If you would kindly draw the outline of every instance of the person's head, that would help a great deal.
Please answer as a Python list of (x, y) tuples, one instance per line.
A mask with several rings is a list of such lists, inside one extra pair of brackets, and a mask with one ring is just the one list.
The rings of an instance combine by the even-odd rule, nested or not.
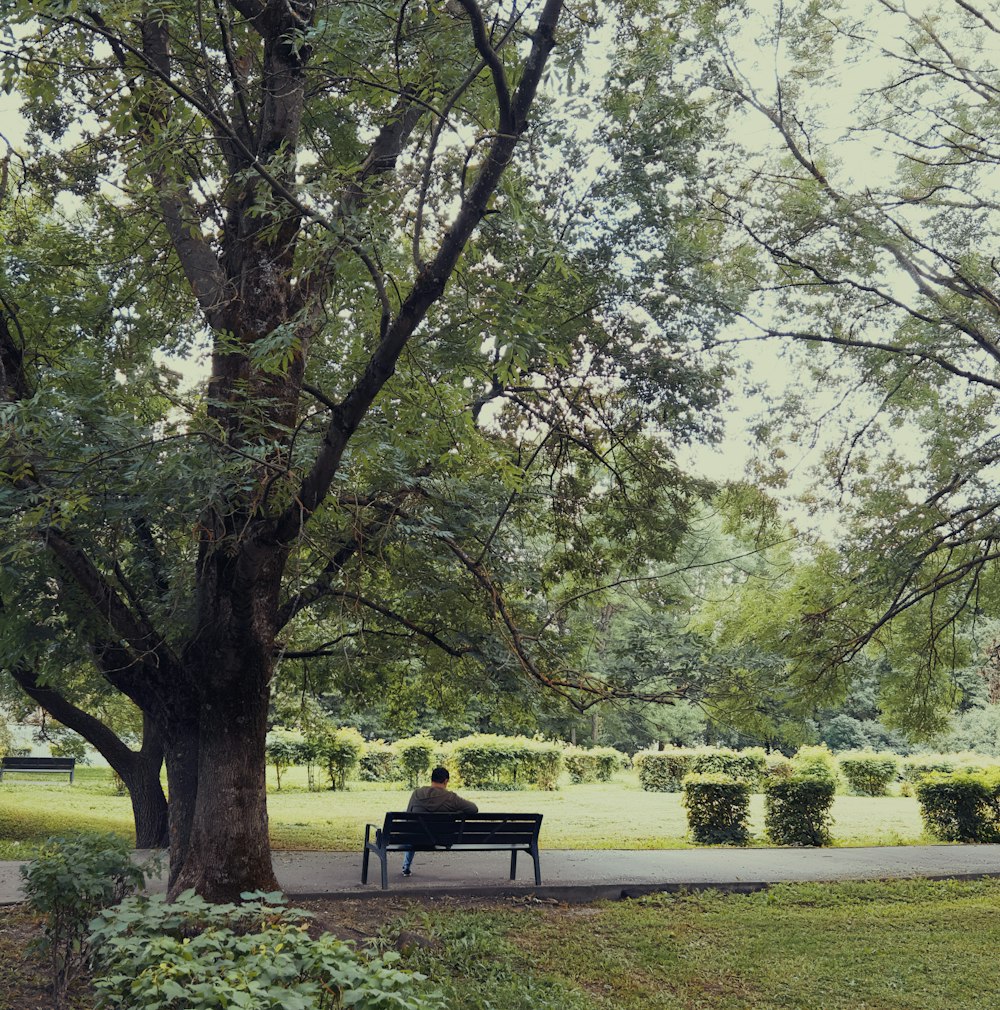
[(433, 769), (431, 773), (431, 783), (442, 787), (448, 784), (450, 777), (448, 769), (439, 765)]

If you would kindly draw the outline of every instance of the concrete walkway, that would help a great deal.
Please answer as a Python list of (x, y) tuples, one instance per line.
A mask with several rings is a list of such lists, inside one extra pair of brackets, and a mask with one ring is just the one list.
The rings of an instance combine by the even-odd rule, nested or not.
[[(685, 850), (542, 850), (541, 857), (542, 886), (534, 887), (530, 858), (519, 856), (517, 881), (508, 881), (509, 857), (501, 852), (473, 853), (417, 853), (412, 877), (402, 878), (400, 853), (389, 856), (389, 891), (380, 890), (378, 861), (372, 858), (368, 885), (361, 885), (361, 853), (283, 851), (274, 853), (275, 873), (289, 898), (377, 898), (381, 895), (425, 897), (523, 895), (577, 902), (683, 889), (757, 890), (776, 882), (931, 878), (973, 879), (1000, 875), (1000, 845), (943, 845), (817, 849), (728, 849), (708, 848)], [(19, 862), (0, 862), (0, 905), (21, 901)], [(164, 879), (151, 881), (150, 890), (164, 890)]]

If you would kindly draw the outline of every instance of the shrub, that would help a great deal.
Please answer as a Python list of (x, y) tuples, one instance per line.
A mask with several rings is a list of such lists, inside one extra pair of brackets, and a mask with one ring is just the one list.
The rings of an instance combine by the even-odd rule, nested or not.
[(766, 764), (766, 778), (770, 780), (786, 779), (792, 777), (794, 770), (791, 761), (783, 754), (779, 752), (767, 753), (765, 758)]
[(555, 788), (562, 768), (562, 747), (558, 744), (521, 737), (506, 737), (480, 733), (457, 740), (451, 746), (452, 759), (464, 784), (472, 788), (503, 789), (519, 789), (533, 783), (543, 789)]
[(683, 800), (690, 830), (695, 841), (702, 844), (746, 844), (749, 839), (748, 821), (750, 790), (748, 782), (717, 773), (692, 773), (683, 780)]
[(576, 784), (596, 781), (598, 764), (597, 759), (592, 751), (577, 747), (568, 747), (564, 753), (564, 763), (572, 782)]
[(933, 773), (948, 774), (956, 770), (956, 764), (954, 760), (943, 754), (921, 754), (905, 757), (901, 763), (901, 770), (904, 780), (913, 784), (917, 784), (926, 776)]
[(796, 776), (812, 778), (826, 779), (834, 783), (835, 788), (839, 781), (836, 758), (825, 745), (811, 746), (801, 746), (791, 760), (792, 767)]
[(123, 839), (111, 834), (80, 834), (73, 836), (48, 838), (42, 845), (36, 858), (21, 868), (27, 902), (32, 909), (45, 917), (44, 931), (38, 946), (48, 955), (55, 1003), (60, 1006), (68, 985), (88, 963), (90, 955), (87, 933), (88, 922), (103, 908), (121, 901), (125, 896), (144, 884), (144, 869), (132, 862), (130, 845)]
[(397, 781), (400, 777), (400, 765), (396, 751), (388, 744), (383, 741), (379, 740), (366, 743), (364, 752), (361, 756), (359, 764), (359, 777), (362, 781), (375, 782), (386, 782)]
[(877, 753), (869, 751), (845, 753), (839, 756), (839, 768), (849, 786), (856, 794), (868, 796), (886, 796), (888, 785), (897, 777), (899, 765), (895, 755), (888, 753)]
[(661, 751), (645, 751), (637, 753), (633, 759), (633, 765), (638, 771), (640, 783), (643, 789), (649, 791), (676, 792), (681, 790), (684, 777), (691, 772), (695, 753), (691, 750), (676, 748), (671, 748)]
[(355, 727), (342, 727), (326, 735), (319, 743), (319, 758), (326, 772), (331, 789), (336, 790), (346, 789), (348, 779), (357, 768), (365, 747), (364, 739)]
[(303, 752), (305, 740), (299, 731), (275, 728), (266, 735), (266, 755), (268, 760), (274, 767), (277, 780), (277, 789), (281, 791), (281, 776), (286, 769), (300, 762), (304, 756)]
[(771, 778), (765, 784), (765, 829), (771, 841), (778, 845), (797, 845), (820, 846), (831, 844), (830, 832), (831, 810), (836, 789), (835, 782), (828, 778), (795, 775), (785, 778)]
[(408, 785), (412, 788), (416, 787), (429, 772), (440, 744), (428, 735), (422, 733), (415, 736), (398, 741), (393, 746), (398, 755), (400, 764)]
[(85, 739), (74, 732), (66, 731), (60, 735), (50, 743), (49, 748), (51, 756), (61, 758), (74, 758), (78, 764), (90, 764), (90, 756)]
[(752, 748), (742, 751), (736, 751), (726, 748), (716, 748), (695, 752), (691, 766), (692, 772), (700, 774), (719, 774), (742, 780), (755, 786), (761, 780), (767, 770), (766, 755), (762, 748)]
[(326, 932), (316, 940), (310, 937), (303, 922), (309, 913), (284, 907), (280, 895), (244, 895), (246, 904), (211, 905), (189, 890), (169, 905), (162, 896), (132, 898), (95, 921), (91, 941), (95, 954), (95, 988), (102, 994), (104, 1005), (142, 1010), (216, 1010), (241, 1007), (256, 1010), (319, 1010), (349, 1007), (353, 1010), (445, 1010), (441, 993), (430, 989), (425, 976), (399, 970), (395, 951), (380, 956), (360, 952)]
[(515, 768), (515, 784), (529, 782), (543, 790), (558, 790), (558, 781), (563, 769), (563, 746), (558, 743), (541, 740), (519, 739), (520, 750)]
[(611, 747), (595, 747), (590, 752), (597, 761), (597, 771), (596, 775), (597, 781), (604, 782), (610, 781), (614, 773), (623, 768), (627, 767), (628, 761), (627, 755)]
[(916, 793), (921, 806), (921, 814), (928, 831), (945, 841), (981, 843), (1000, 841), (1000, 772), (993, 770), (986, 772), (929, 773), (916, 784)]

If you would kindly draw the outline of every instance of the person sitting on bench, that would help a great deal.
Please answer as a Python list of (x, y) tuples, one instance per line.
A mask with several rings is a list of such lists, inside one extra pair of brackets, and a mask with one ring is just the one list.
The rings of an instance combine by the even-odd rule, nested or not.
[[(450, 778), (449, 770), (439, 765), (431, 771), (431, 785), (416, 788), (411, 795), (406, 812), (425, 813), (478, 813), (478, 808), (476, 804), (447, 789)], [(402, 873), (405, 877), (410, 875), (415, 850), (410, 849), (405, 852), (402, 869)]]

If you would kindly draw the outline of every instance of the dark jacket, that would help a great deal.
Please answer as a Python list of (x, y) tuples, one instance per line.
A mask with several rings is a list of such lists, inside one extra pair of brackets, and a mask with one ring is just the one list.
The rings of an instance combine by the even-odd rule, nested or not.
[(407, 807), (407, 812), (432, 813), (468, 813), (473, 814), (479, 812), (476, 804), (461, 797), (457, 794), (448, 790), (433, 786), (423, 786), (413, 791)]

